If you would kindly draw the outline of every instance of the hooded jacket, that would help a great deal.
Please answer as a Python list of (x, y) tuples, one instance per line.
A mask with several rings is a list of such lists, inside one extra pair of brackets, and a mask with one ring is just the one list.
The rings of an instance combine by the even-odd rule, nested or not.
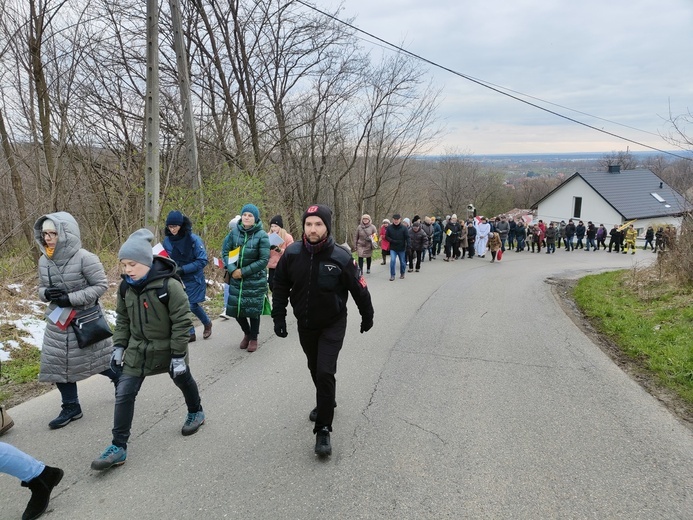
[[(38, 262), (39, 285), (39, 298), (46, 302), (45, 289), (52, 286), (65, 290), (68, 294), (72, 307), (78, 311), (94, 306), (98, 300), (108, 289), (107, 278), (103, 266), (97, 256), (81, 247), (81, 237), (79, 227), (74, 217), (65, 211), (43, 215), (34, 224), (34, 238), (43, 254)], [(108, 369), (112, 350), (110, 338), (80, 350), (75, 334), (70, 326), (64, 331), (48, 319), (42, 344), (39, 381), (57, 383), (77, 382)], [(58, 236), (57, 244), (51, 258), (47, 256), (42, 234), (42, 224), (49, 218), (55, 225)], [(51, 302), (45, 314), (50, 314), (57, 306)]]
[(162, 245), (168, 254), (183, 271), (182, 278), (190, 303), (204, 302), (206, 295), (206, 282), (204, 274), (204, 268), (208, 262), (207, 254), (201, 238), (197, 235), (192, 233), (190, 219), (185, 215), (184, 222), (177, 235), (173, 235), (168, 228), (165, 228), (165, 236)]
[[(130, 285), (122, 298), (119, 292), (116, 309), (116, 326), (113, 338), (113, 344), (125, 347), (123, 370), (124, 374), (142, 377), (167, 372), (172, 358), (184, 357), (188, 363), (188, 351), (189, 331), (193, 324), (187, 295), (181, 283), (174, 277), (177, 267), (175, 262), (168, 258), (155, 256), (147, 278), (140, 284)], [(168, 303), (161, 302), (157, 290), (163, 288), (165, 278), (169, 278), (167, 285)]]
[[(266, 270), (268, 264), (270, 248), (269, 237), (262, 227), (261, 221), (257, 221), (251, 228), (246, 229), (240, 221), (231, 230), (223, 242), (222, 251), (223, 260), (230, 274), (236, 269), (240, 269), (242, 277), (238, 280), (231, 277), (229, 284), (229, 295), (226, 305), (226, 314), (235, 317), (248, 317), (257, 318), (261, 316), (265, 297), (268, 292)], [(229, 264), (229, 253), (236, 248), (240, 248), (240, 252), (236, 263)]]
[(347, 315), (347, 301), (350, 293), (358, 308), (363, 319), (372, 319), (374, 314), (371, 298), (365, 281), (359, 272), (350, 253), (335, 244), (332, 237), (328, 236), (324, 245), (320, 251), (311, 253), (302, 242), (296, 242), (287, 249), (277, 265), (274, 281), (272, 319), (285, 319), (287, 312), (287, 306), (290, 300), (299, 328), (312, 330), (324, 328), (331, 325)]
[(367, 225), (359, 224), (356, 230), (354, 241), (354, 243), (358, 256), (362, 258), (367, 258), (372, 256), (374, 245), (371, 238), (373, 234), (377, 234), (378, 230), (370, 221)]

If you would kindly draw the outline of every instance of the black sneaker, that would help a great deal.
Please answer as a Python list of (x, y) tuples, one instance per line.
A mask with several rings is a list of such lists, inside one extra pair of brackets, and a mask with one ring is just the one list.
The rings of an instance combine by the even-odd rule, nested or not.
[(79, 403), (68, 403), (62, 405), (62, 410), (58, 417), (49, 422), (49, 429), (58, 429), (64, 427), (72, 421), (77, 420), (83, 417), (81, 407)]
[(328, 427), (324, 426), (316, 433), (316, 437), (315, 452), (318, 456), (325, 457), (331, 455), (332, 449), (330, 439), (330, 433)]

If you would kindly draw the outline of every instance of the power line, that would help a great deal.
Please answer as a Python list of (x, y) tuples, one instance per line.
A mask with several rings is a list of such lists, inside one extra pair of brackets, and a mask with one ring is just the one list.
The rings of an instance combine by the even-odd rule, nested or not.
[[(293, 0), (300, 4), (356, 31), (376, 40), (397, 51), (413, 57), (434, 67), (438, 68), (488, 89), (537, 109), (574, 123), (613, 137), (665, 154), (673, 156), (684, 160), (693, 161), (693, 158), (666, 151), (591, 125), (524, 99), (510, 93), (512, 92), (544, 102), (549, 103), (538, 98), (517, 92), (507, 88), (495, 85), (459, 72), (414, 53), (340, 19), (324, 11), (301, 0)], [(550, 104), (605, 121), (611, 121), (555, 104)], [(631, 127), (627, 127), (640, 131), (647, 132)]]

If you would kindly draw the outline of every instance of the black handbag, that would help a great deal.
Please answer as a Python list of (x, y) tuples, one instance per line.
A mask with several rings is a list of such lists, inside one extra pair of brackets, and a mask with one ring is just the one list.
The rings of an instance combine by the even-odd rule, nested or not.
[(84, 348), (104, 340), (112, 336), (113, 333), (103, 314), (101, 307), (98, 303), (94, 306), (77, 312), (71, 323), (74, 332), (77, 338), (79, 348)]

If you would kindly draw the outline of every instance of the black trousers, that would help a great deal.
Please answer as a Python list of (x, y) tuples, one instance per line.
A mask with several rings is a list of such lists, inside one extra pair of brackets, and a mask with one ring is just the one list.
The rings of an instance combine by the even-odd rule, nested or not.
[(315, 330), (298, 327), (299, 340), (307, 359), (307, 364), (316, 389), (317, 416), (314, 433), (326, 425), (332, 432), (332, 423), (334, 415), (334, 407), (336, 391), (336, 381), (335, 376), (337, 369), (337, 362), (339, 353), (342, 347), (346, 329), (347, 320), (346, 315), (328, 327)]

